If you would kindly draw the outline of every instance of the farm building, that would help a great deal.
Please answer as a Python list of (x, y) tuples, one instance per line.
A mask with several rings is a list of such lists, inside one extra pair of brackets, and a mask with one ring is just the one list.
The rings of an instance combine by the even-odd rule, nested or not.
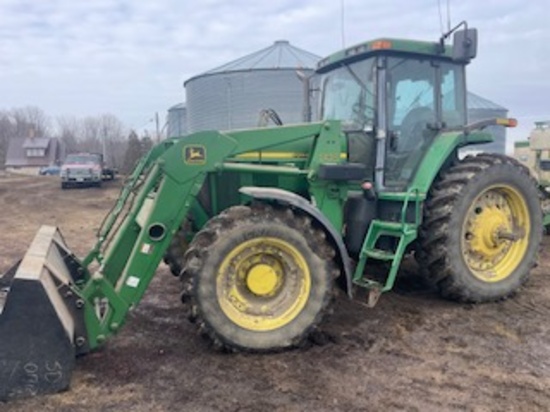
[(64, 157), (64, 153), (61, 145), (58, 139), (46, 137), (29, 137), (25, 138), (11, 138), (9, 141), (5, 164), (5, 168), (9, 171), (15, 171), (27, 174), (38, 174), (41, 168), (60, 163)]

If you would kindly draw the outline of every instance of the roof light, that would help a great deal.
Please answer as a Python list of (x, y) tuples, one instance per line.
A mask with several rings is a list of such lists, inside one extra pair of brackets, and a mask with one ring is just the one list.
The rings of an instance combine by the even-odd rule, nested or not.
[(392, 48), (392, 44), (391, 41), (385, 40), (377, 40), (372, 43), (371, 48), (373, 50), (390, 49)]
[(366, 45), (364, 44), (359, 44), (361, 45), (354, 46), (347, 49), (345, 51), (346, 56), (349, 56), (359, 54), (368, 51), (368, 49)]
[(513, 118), (497, 118), (496, 120), (496, 124), (499, 125), (507, 127), (516, 127), (517, 125), (517, 119)]
[(317, 65), (317, 68), (321, 68), (325, 66), (329, 63), (330, 59), (328, 57), (326, 58), (325, 58), (319, 61)]

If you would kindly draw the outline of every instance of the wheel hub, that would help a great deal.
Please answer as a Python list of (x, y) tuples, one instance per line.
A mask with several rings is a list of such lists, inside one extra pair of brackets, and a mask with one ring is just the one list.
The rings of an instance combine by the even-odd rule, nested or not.
[(470, 208), (464, 223), (462, 249), (465, 262), (475, 277), (486, 282), (495, 282), (507, 278), (517, 266), (522, 259), (527, 247), (527, 239), (525, 235), (529, 230), (529, 224), (527, 206), (524, 200), (516, 190), (507, 186), (496, 186), (486, 190), (477, 197)]
[(246, 284), (251, 292), (259, 296), (265, 296), (273, 294), (278, 283), (278, 278), (277, 274), (272, 266), (265, 264), (258, 264), (251, 268), (246, 277)]
[(482, 259), (491, 259), (500, 253), (507, 242), (498, 235), (503, 232), (509, 232), (509, 217), (499, 209), (495, 207), (486, 207), (474, 220), (471, 233), (472, 237), (471, 246), (473, 251), (477, 253)]
[(311, 286), (311, 279), (308, 265), (303, 255), (291, 244), (281, 239), (270, 237), (259, 237), (245, 241), (230, 251), (224, 259), (218, 272), (217, 281), (217, 295), (219, 304), (222, 310), (231, 321), (245, 329), (256, 331), (267, 331), (279, 328), (291, 322), (301, 311), (307, 303)]

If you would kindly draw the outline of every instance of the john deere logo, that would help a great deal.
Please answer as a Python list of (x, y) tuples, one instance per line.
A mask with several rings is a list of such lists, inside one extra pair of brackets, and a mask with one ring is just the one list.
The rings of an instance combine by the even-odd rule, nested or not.
[(186, 164), (198, 165), (202, 165), (206, 163), (206, 147), (199, 145), (190, 145), (184, 147), (184, 159)]

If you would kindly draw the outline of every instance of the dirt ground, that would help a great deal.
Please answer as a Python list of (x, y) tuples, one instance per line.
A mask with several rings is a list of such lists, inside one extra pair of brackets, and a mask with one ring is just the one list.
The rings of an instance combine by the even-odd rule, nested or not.
[[(336, 302), (334, 313), (322, 326), (322, 334), (307, 348), (270, 355), (224, 354), (215, 352), (187, 320), (179, 299), (179, 283), (162, 264), (143, 301), (131, 314), (125, 327), (99, 351), (78, 359), (70, 390), (60, 394), (0, 404), (0, 411), (374, 411), (384, 410), (425, 411), (546, 411), (550, 409), (550, 240), (547, 236), (538, 268), (521, 292), (505, 302), (480, 305), (465, 305), (444, 301), (415, 277), (413, 264), (402, 275), (394, 291), (384, 295), (374, 309), (367, 309), (360, 299), (350, 301), (343, 297)], [(41, 224), (59, 225), (68, 244), (78, 256), (84, 256), (95, 240), (95, 231), (118, 194), (120, 181), (108, 183), (103, 188), (61, 190), (55, 177), (17, 177), (0, 175), (0, 274), (23, 254)]]

